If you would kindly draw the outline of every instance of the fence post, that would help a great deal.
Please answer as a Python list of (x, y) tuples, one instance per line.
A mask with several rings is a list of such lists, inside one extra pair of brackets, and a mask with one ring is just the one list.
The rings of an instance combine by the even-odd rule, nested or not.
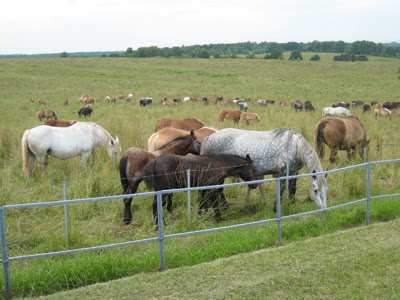
[(157, 205), (158, 223), (159, 243), (160, 263), (160, 270), (163, 271), (165, 270), (165, 257), (164, 236), (164, 227), (163, 214), (162, 197), (162, 193), (158, 192), (156, 196), (157, 198)]
[[(289, 200), (289, 180), (286, 180), (286, 192), (287, 200)], [(289, 171), (290, 173), (290, 166), (289, 164), (290, 162), (288, 157), (287, 164), (287, 169), (286, 176), (290, 176)]]
[[(65, 224), (66, 244), (68, 245), (69, 241), (69, 228), (68, 211), (68, 204), (66, 203), (64, 205)], [(63, 197), (65, 201), (67, 200), (67, 187), (66, 182), (63, 182)]]
[[(364, 166), (364, 193), (366, 196), (367, 190), (367, 186), (366, 182), (367, 178), (367, 168), (368, 167)], [(367, 161), (367, 149), (365, 146), (363, 149), (363, 162), (366, 163)]]
[(280, 179), (278, 178), (276, 182), (276, 205), (277, 221), (278, 239), (278, 246), (281, 246), (281, 207), (280, 184)]
[[(188, 215), (189, 229), (191, 229), (191, 192), (189, 189), (188, 194)], [(190, 188), (190, 169), (187, 169), (187, 187)]]
[(3, 270), (4, 274), (5, 292), (5, 298), (7, 299), (11, 299), (12, 297), (11, 283), (10, 272), (9, 263), (8, 248), (6, 234), (5, 216), (3, 207), (0, 207), (0, 237), (1, 241), (2, 257)]
[(366, 225), (369, 225), (370, 221), (370, 206), (371, 188), (371, 164), (368, 164), (368, 169), (367, 176), (368, 174), (367, 181), (367, 199), (366, 216)]

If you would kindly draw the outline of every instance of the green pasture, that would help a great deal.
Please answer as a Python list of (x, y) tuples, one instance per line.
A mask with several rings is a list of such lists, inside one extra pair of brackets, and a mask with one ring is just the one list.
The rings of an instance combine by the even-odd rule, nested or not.
[[(104, 196), (121, 194), (118, 167), (109, 158), (105, 149), (98, 148), (92, 155), (91, 162), (86, 168), (81, 168), (79, 158), (64, 160), (47, 157), (44, 173), (35, 168), (31, 181), (23, 177), (20, 139), (24, 130), (40, 125), (36, 113), (39, 109), (48, 108), (55, 110), (62, 121), (78, 119), (78, 110), (84, 106), (78, 100), (82, 93), (104, 100), (94, 103), (94, 112), (87, 121), (95, 122), (120, 139), (123, 151), (130, 147), (147, 148), (147, 139), (153, 133), (156, 121), (164, 117), (184, 118), (197, 117), (208, 126), (218, 129), (230, 127), (254, 130), (269, 130), (281, 127), (287, 127), (298, 131), (314, 146), (314, 127), (320, 119), (322, 108), (341, 101), (362, 100), (366, 102), (400, 101), (399, 60), (369, 58), (368, 62), (334, 62), (321, 55), (321, 61), (272, 61), (260, 59), (184, 59), (82, 58), (0, 59), (0, 108), (2, 113), (0, 124), (0, 205), (54, 201), (63, 199), (62, 184), (66, 181), (68, 199)], [(151, 198), (141, 198), (133, 201), (133, 223), (127, 227), (123, 223), (123, 200), (69, 205), (70, 239), (66, 244), (64, 229), (64, 211), (62, 206), (6, 211), (7, 236), (10, 256), (15, 256), (95, 246), (147, 238), (156, 236), (152, 218)], [(22, 296), (46, 294), (128, 276), (138, 273), (159, 270), (158, 245), (150, 243), (125, 248), (45, 259), (38, 259), (10, 263), (14, 295)], [(188, 266), (240, 253), (277, 246), (276, 223), (243, 229), (166, 241), (167, 268)], [(225, 189), (231, 208), (223, 213), (223, 222), (216, 223), (212, 212), (200, 215), (193, 212), (191, 229), (195, 230), (260, 220), (274, 217), (275, 184), (266, 186), (269, 202), (260, 202), (259, 192), (254, 190), (248, 203), (244, 201), (245, 187)], [(283, 245), (347, 228), (361, 226), (365, 221), (365, 205), (361, 204), (315, 216), (294, 219), (283, 222)], [(361, 120), (371, 141), (367, 161), (399, 158), (400, 145), (399, 138), (400, 118), (374, 120), (372, 112), (363, 113), (361, 108), (352, 108), (352, 114)], [(164, 107), (160, 101), (163, 97), (182, 99), (186, 96), (215, 98), (223, 97), (275, 100), (276, 105), (263, 107), (251, 103), (248, 111), (258, 113), (262, 124), (234, 124), (230, 120), (218, 123), (218, 112), (223, 109), (236, 110), (237, 107), (196, 103), (182, 103), (173, 107)], [(328, 207), (363, 198), (365, 194), (363, 183), (364, 169), (359, 169), (328, 175)], [(386, 164), (372, 167), (372, 196), (399, 192), (399, 164)], [(166, 214), (165, 234), (189, 231), (185, 194), (175, 194), (174, 199), (174, 210), (172, 214)], [(284, 195), (283, 216), (316, 209), (315, 204), (308, 197), (309, 179), (299, 179), (295, 204), (289, 203)], [(394, 219), (400, 217), (400, 203), (396, 197), (371, 202), (371, 223)], [(312, 101), (316, 110), (312, 113), (296, 112), (290, 107), (279, 107), (278, 102), (294, 100)], [(334, 165), (330, 165), (328, 155), (321, 161), (323, 168), (335, 169), (363, 162), (360, 156), (349, 162), (345, 153), (339, 153), (339, 161)], [(134, 94), (134, 105), (123, 100), (108, 104), (104, 102), (105, 96), (112, 96)], [(153, 105), (140, 108), (138, 100), (143, 97), (153, 97)], [(39, 106), (37, 101), (41, 98), (46, 100), (46, 106)], [(1, 292), (4, 292), (3, 276), (0, 275)], [(145, 192), (146, 188), (142, 182), (138, 192)], [(66, 97), (70, 101), (68, 106), (62, 105)], [(192, 201), (197, 204), (195, 192)], [(29, 103), (30, 98), (35, 100), (34, 104)]]

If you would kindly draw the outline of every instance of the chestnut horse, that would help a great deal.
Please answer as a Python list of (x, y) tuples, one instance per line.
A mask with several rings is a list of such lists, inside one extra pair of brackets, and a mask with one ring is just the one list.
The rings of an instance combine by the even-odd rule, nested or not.
[(233, 120), (235, 122), (233, 123), (238, 123), (240, 119), (240, 117), (242, 113), (239, 109), (239, 111), (233, 111), (223, 110), (219, 112), (219, 122), (223, 122), (224, 118), (225, 119)]
[(248, 125), (250, 124), (250, 121), (256, 121), (260, 123), (261, 123), (261, 121), (259, 117), (256, 113), (252, 113), (242, 112), (241, 116), (240, 117), (240, 123), (246, 122), (247, 126)]
[(53, 120), (49, 120), (41, 124), (44, 125), (45, 125), (57, 127), (68, 127), (78, 122), (79, 121), (74, 120), (66, 121), (67, 122), (51, 119)]
[(177, 119), (171, 118), (165, 118), (158, 120), (155, 127), (155, 132), (163, 128), (170, 127), (176, 128), (189, 131), (192, 130), (196, 130), (201, 128), (205, 126), (203, 122), (196, 118)]
[[(190, 134), (190, 131), (183, 130), (175, 128), (170, 127), (166, 127), (154, 133), (149, 137), (148, 142), (148, 151), (152, 152), (160, 148), (174, 139), (180, 136), (184, 136)], [(200, 142), (203, 143), (205, 138), (210, 135), (216, 132), (216, 130), (208, 127), (203, 127), (194, 131), (195, 135)]]
[(52, 119), (58, 120), (58, 116), (56, 112), (54, 110), (50, 109), (45, 109), (47, 110), (39, 110), (37, 113), (37, 115), (40, 121), (42, 121), (43, 118), (46, 118), (47, 120)]
[[(119, 163), (120, 176), (123, 189), (123, 194), (135, 194), (144, 175), (143, 170), (146, 165), (160, 155), (166, 153), (180, 155), (185, 155), (189, 153), (197, 155), (200, 153), (201, 144), (192, 130), (189, 135), (178, 137), (167, 144), (157, 151), (151, 152), (135, 147), (127, 149), (121, 156)], [(131, 206), (132, 198), (124, 198), (125, 211), (124, 224), (130, 224), (132, 219)]]
[(368, 146), (370, 140), (367, 141), (366, 136), (366, 132), (363, 125), (358, 118), (351, 116), (346, 118), (326, 117), (320, 120), (314, 129), (316, 150), (320, 157), (323, 158), (325, 152), (324, 143), (328, 145), (331, 150), (330, 159), (330, 163), (336, 163), (337, 150), (346, 150), (348, 153), (348, 159), (354, 157), (355, 151), (359, 151), (361, 158), (363, 154), (360, 150)]
[[(149, 190), (159, 191), (168, 189), (183, 188), (187, 187), (186, 170), (190, 170), (190, 186), (210, 186), (223, 184), (225, 179), (230, 176), (240, 176), (243, 180), (248, 181), (258, 180), (255, 174), (253, 162), (248, 154), (245, 158), (237, 155), (227, 154), (209, 154), (192, 157), (188, 157), (166, 154), (155, 159), (147, 165), (144, 170), (144, 180)], [(199, 198), (200, 208), (208, 209), (213, 207), (217, 221), (221, 220), (221, 216), (219, 208), (219, 200), (225, 201), (225, 197), (223, 194), (223, 187), (217, 189), (203, 190), (199, 191)], [(162, 194), (163, 206), (168, 200), (167, 211), (172, 212), (172, 193)], [(157, 222), (157, 201), (155, 195), (153, 203), (153, 215)], [(248, 186), (252, 189), (257, 188), (257, 184), (252, 184)]]

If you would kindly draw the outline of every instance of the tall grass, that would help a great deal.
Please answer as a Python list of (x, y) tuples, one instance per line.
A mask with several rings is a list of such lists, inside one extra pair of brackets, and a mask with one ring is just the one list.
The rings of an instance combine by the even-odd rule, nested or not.
[[(352, 63), (336, 62), (302, 62), (251, 60), (207, 60), (100, 58), (35, 59), (0, 60), (0, 106), (3, 113), (0, 125), (0, 205), (63, 200), (62, 183), (67, 182), (68, 199), (121, 194), (118, 167), (113, 164), (103, 148), (96, 149), (87, 168), (81, 169), (79, 158), (64, 160), (48, 157), (44, 173), (35, 168), (31, 181), (23, 178), (20, 140), (23, 131), (40, 124), (36, 116), (36, 111), (43, 108), (38, 106), (37, 99), (42, 98), (48, 102), (45, 108), (55, 109), (61, 120), (78, 119), (77, 113), (83, 105), (77, 100), (85, 92), (95, 98), (133, 93), (136, 105), (121, 101), (111, 104), (95, 103), (91, 121), (96, 122), (121, 140), (123, 150), (133, 146), (146, 149), (148, 137), (153, 133), (156, 120), (165, 117), (197, 117), (211, 127), (218, 129), (229, 127), (257, 130), (269, 130), (279, 127), (287, 127), (298, 131), (313, 145), (314, 127), (320, 119), (322, 107), (341, 101), (400, 101), (398, 74), (399, 62), (393, 60)], [(132, 202), (133, 221), (130, 226), (123, 225), (123, 200), (69, 205), (70, 231), (69, 244), (65, 241), (63, 207), (53, 207), (6, 211), (7, 234), (10, 256), (14, 256), (115, 243), (156, 236), (153, 223), (150, 198), (137, 199)], [(157, 270), (159, 263), (157, 244), (146, 244), (126, 248), (53, 258), (10, 263), (14, 295), (38, 295), (126, 276), (140, 272)], [(167, 264), (169, 268), (196, 264), (217, 258), (277, 245), (276, 224), (260, 226), (166, 241)], [(170, 99), (187, 96), (215, 98), (219, 96), (285, 101), (295, 99), (312, 101), (317, 111), (313, 113), (297, 112), (288, 107), (250, 105), (250, 111), (258, 114), (262, 120), (261, 124), (244, 125), (218, 121), (218, 110), (238, 108), (220, 105), (203, 105), (199, 103), (181, 103), (176, 107), (164, 107), (158, 101), (166, 96)], [(229, 188), (225, 191), (231, 208), (223, 213), (224, 222), (216, 223), (212, 212), (200, 215), (192, 213), (192, 229), (196, 230), (274, 217), (275, 185), (269, 184), (266, 188), (268, 203), (260, 202), (258, 191), (253, 191), (248, 204), (244, 202), (245, 188)], [(304, 218), (285, 221), (283, 225), (283, 242), (288, 243), (349, 227), (363, 225), (365, 218), (365, 204)], [(400, 146), (398, 134), (400, 118), (374, 120), (372, 113), (363, 113), (359, 107), (351, 112), (361, 120), (371, 140), (368, 161), (397, 158)], [(328, 205), (332, 206), (364, 197), (363, 169), (328, 175), (329, 186)], [(373, 166), (372, 195), (399, 192), (399, 164)], [(189, 230), (185, 194), (175, 194), (173, 214), (166, 214), (166, 234)], [(308, 197), (309, 179), (299, 179), (295, 204), (289, 203), (284, 196), (283, 214), (287, 215), (314, 209), (315, 205)], [(371, 222), (382, 221), (397, 218), (400, 214), (400, 205), (396, 199), (374, 200), (371, 209)], [(363, 161), (359, 156), (349, 163), (346, 153), (339, 152), (339, 161), (334, 165), (330, 165), (328, 156), (320, 161), (324, 168), (338, 168)], [(142, 97), (153, 97), (153, 106), (139, 107), (138, 100)], [(382, 140), (381, 151), (377, 151), (379, 136)], [(69, 98), (70, 106), (62, 105), (65, 98)], [(137, 192), (147, 191), (142, 183)], [(36, 99), (35, 104), (29, 104), (29, 98)]]

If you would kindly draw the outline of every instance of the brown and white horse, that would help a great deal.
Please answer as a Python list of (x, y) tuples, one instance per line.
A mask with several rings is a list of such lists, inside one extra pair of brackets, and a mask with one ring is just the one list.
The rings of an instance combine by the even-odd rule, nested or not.
[(56, 112), (54, 110), (50, 109), (45, 109), (47, 110), (39, 110), (37, 113), (37, 115), (40, 121), (42, 121), (43, 118), (46, 118), (47, 120), (52, 119), (58, 120), (58, 116)]
[(387, 117), (391, 118), (392, 113), (389, 109), (385, 108), (378, 108), (374, 110), (374, 116), (376, 120), (378, 116)]

